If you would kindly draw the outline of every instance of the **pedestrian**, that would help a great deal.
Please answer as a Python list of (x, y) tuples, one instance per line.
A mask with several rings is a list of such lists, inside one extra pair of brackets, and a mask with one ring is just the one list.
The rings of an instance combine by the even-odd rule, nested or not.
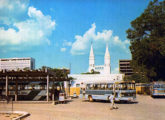
[(83, 97), (85, 97), (85, 88), (83, 88)]
[(115, 105), (115, 101), (116, 93), (115, 92), (113, 93), (112, 94), (109, 98), (111, 103), (110, 108), (110, 110), (117, 109), (119, 108)]

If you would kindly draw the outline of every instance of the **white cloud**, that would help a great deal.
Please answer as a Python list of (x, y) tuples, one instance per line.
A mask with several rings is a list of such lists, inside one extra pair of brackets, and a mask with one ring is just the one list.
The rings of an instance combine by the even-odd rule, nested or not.
[(6, 24), (12, 24), (13, 22), (17, 22), (21, 20), (23, 19), (21, 18), (26, 18), (24, 17), (28, 15), (24, 14), (28, 11), (27, 10), (29, 4), (29, 0), (0, 0), (0, 22)]
[(123, 41), (120, 40), (118, 36), (114, 36), (112, 42), (112, 44), (119, 46), (122, 48), (126, 49), (126, 45), (129, 45), (131, 43), (127, 40)]
[(61, 48), (60, 49), (61, 52), (65, 52), (67, 48), (67, 47), (71, 47), (72, 46), (72, 42), (65, 40), (64, 40), (62, 44), (63, 47)]
[(124, 43), (125, 44), (129, 45), (130, 43), (130, 41), (129, 40), (125, 40)]
[[(14, 47), (18, 48), (18, 45), (23, 48), (25, 46), (32, 46), (39, 45), (45, 43), (50, 44), (50, 42), (48, 38), (51, 34), (52, 32), (55, 28), (55, 21), (50, 18), (52, 17), (48, 15), (46, 16), (39, 10), (33, 7), (29, 7), (28, 10), (28, 19), (27, 19), (23, 21), (15, 22), (12, 25), (17, 29), (11, 28), (6, 29), (2, 27), (0, 27), (0, 46), (7, 46)], [(20, 9), (16, 10), (19, 11), (19, 10)]]
[(110, 43), (110, 45), (115, 45), (120, 47), (124, 49), (126, 49), (126, 45), (128, 44), (128, 40), (124, 41), (121, 41), (118, 36), (114, 36), (113, 38), (112, 32), (113, 34), (112, 30), (104, 30), (101, 32), (97, 32), (96, 34), (96, 26), (94, 22), (91, 26), (91, 28), (84, 33), (85, 34), (81, 36), (79, 35), (75, 35), (75, 39), (76, 39), (74, 43), (72, 44), (71, 53), (71, 54), (76, 55), (84, 54), (88, 52), (86, 51), (89, 50), (91, 40), (92, 41), (93, 41), (96, 47), (96, 48), (100, 48), (101, 46), (105, 46), (105, 43)]
[(113, 69), (112, 72), (114, 74), (118, 74), (119, 72), (119, 67), (117, 67)]
[(103, 30), (103, 32), (97, 32), (97, 35), (95, 32), (96, 27), (95, 23), (93, 24), (92, 24), (90, 29), (88, 31), (87, 30), (83, 36), (77, 35), (75, 37), (76, 41), (72, 44), (71, 53), (74, 54), (84, 54), (86, 49), (88, 49), (89, 45), (91, 44), (88, 44), (92, 41), (97, 41), (97, 42), (101, 41), (108, 42), (110, 38), (112, 35), (112, 31), (110, 30)]
[(60, 50), (61, 52), (65, 52), (66, 50), (66, 48), (61, 48)]
[(64, 46), (72, 46), (72, 42), (71, 42), (64, 40), (63, 45)]

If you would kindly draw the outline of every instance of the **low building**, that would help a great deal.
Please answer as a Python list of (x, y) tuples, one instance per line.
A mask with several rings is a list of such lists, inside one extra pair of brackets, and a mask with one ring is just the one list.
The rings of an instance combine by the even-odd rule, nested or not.
[(119, 60), (119, 72), (121, 73), (126, 75), (124, 76), (129, 76), (133, 74), (133, 70), (130, 64), (131, 62), (131, 60), (122, 59), (124, 60)]
[(5, 70), (3, 69), (10, 70), (21, 70), (25, 69), (34, 70), (35, 68), (35, 59), (34, 59), (30, 57), (28, 58), (6, 58), (0, 59), (0, 70)]
[(52, 69), (44, 68), (46, 69), (38, 70), (21, 70), (17, 71), (11, 70), (0, 70), (0, 101), (6, 99), (6, 100), (10, 98), (11, 100), (11, 98), (16, 101), (22, 101), (26, 100), (35, 101), (48, 101), (53, 100), (51, 101), (58, 100), (59, 93), (62, 91), (64, 91), (63, 84), (64, 81), (68, 81), (68, 78), (66, 77), (61, 76), (57, 76), (56, 72), (51, 70)]

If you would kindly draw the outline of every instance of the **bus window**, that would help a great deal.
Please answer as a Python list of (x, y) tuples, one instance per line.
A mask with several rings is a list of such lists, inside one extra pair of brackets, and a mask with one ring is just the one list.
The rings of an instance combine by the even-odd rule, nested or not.
[(97, 89), (101, 89), (101, 85), (99, 84), (97, 84)]
[(94, 84), (94, 87), (93, 87), (95, 91), (97, 88), (97, 84)]
[(165, 84), (163, 84), (162, 83), (161, 88), (165, 88)]
[(87, 84), (86, 87), (87, 90), (89, 90), (93, 89), (93, 84)]
[(94, 90), (94, 84), (91, 84), (90, 87), (91, 90)]
[(86, 87), (87, 90), (91, 89), (90, 88), (90, 84), (87, 84)]
[(154, 87), (155, 88), (160, 88), (160, 85), (159, 84), (155, 84)]
[(165, 88), (165, 84), (156, 84), (155, 83), (154, 88)]
[(87, 90), (94, 90), (96, 86), (93, 84), (87, 84), (86, 87)]
[(131, 90), (132, 88), (131, 84), (128, 84), (127, 87), (128, 90)]
[(113, 90), (113, 84), (108, 84), (107, 87), (108, 90)]
[(132, 90), (135, 90), (135, 84), (132, 84)]
[(120, 90), (123, 86), (120, 84), (115, 84), (115, 90)]
[(94, 84), (94, 90), (96, 90), (100, 89), (100, 84)]
[(119, 89), (122, 90), (135, 90), (135, 84), (133, 84), (129, 83), (131, 84), (123, 83), (121, 84), (120, 85)]
[(76, 84), (76, 87), (80, 87), (80, 84)]
[(128, 90), (128, 84), (123, 84), (123, 90)]
[(101, 90), (105, 90), (105, 84), (101, 84)]

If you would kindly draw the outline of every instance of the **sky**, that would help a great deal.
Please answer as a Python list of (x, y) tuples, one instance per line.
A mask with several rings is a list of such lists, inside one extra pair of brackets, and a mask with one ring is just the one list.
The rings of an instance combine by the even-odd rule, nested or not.
[(95, 65), (104, 65), (104, 57), (106, 46), (108, 43), (111, 60), (111, 73), (118, 73), (119, 65), (119, 59), (131, 59), (131, 54), (129, 49), (130, 43), (127, 37), (126, 30), (131, 27), (130, 22), (137, 18), (147, 7), (150, 0), (0, 0), (0, 58), (27, 57), (33, 57), (35, 60), (36, 68), (39, 68), (43, 66), (48, 66), (54, 68), (71, 68), (71, 73), (74, 74), (78, 73), (87, 72), (89, 63), (89, 55), (91, 43), (93, 41), (93, 45), (95, 57)]

